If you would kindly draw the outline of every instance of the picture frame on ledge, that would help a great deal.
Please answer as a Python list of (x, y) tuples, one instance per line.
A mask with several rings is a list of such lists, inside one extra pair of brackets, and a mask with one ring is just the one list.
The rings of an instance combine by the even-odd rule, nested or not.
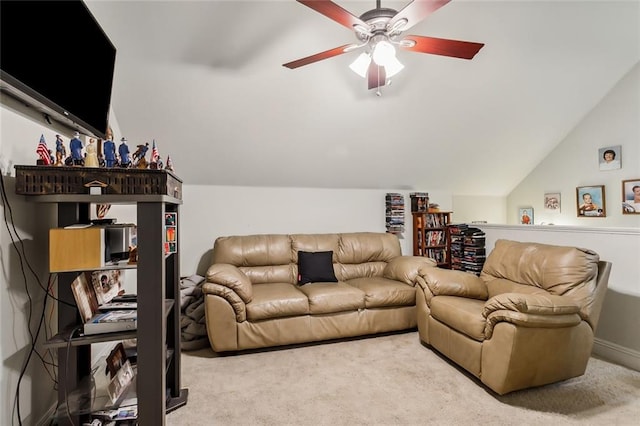
[(561, 192), (549, 192), (544, 194), (544, 207), (546, 211), (560, 213), (561, 209)]
[(622, 214), (640, 214), (640, 178), (635, 179), (622, 180)]
[(519, 219), (519, 223), (523, 225), (533, 225), (534, 223), (534, 211), (532, 207), (527, 207), (525, 208), (519, 208), (519, 212), (518, 215)]
[(577, 217), (606, 217), (605, 185), (596, 185), (594, 186), (582, 186), (576, 188), (576, 195)]

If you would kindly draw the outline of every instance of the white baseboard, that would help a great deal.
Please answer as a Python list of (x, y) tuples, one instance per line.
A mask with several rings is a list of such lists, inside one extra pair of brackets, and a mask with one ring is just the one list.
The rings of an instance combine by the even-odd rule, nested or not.
[(598, 338), (594, 338), (594, 342), (593, 353), (601, 357), (631, 369), (638, 371), (640, 371), (640, 352)]

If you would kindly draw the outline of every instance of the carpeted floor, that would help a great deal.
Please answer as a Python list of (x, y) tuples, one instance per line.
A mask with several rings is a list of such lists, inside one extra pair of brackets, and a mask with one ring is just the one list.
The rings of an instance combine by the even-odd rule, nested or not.
[(474, 379), (419, 342), (417, 331), (360, 339), (249, 352), (221, 357), (208, 348), (182, 354), (182, 387), (189, 388), (189, 399), (187, 405), (167, 415), (167, 425), (454, 425), (640, 425), (640, 373), (596, 358), (591, 358), (585, 375), (559, 383), (500, 396), (494, 394)]

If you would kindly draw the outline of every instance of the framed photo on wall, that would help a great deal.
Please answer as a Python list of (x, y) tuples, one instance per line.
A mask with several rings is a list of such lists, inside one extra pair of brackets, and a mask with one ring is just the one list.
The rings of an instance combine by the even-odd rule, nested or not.
[(533, 225), (534, 222), (533, 209), (532, 207), (527, 207), (525, 208), (519, 208), (519, 218), (520, 224), (527, 225)]
[(601, 171), (621, 169), (621, 145), (616, 146), (605, 147), (598, 149), (599, 157), (599, 168)]
[(550, 192), (544, 194), (544, 207), (546, 211), (560, 213), (561, 207), (561, 194), (558, 192)]
[(636, 179), (624, 180), (622, 182), (622, 214), (640, 214), (640, 178)]
[(604, 185), (599, 185), (597, 186), (584, 186), (576, 188), (577, 213), (578, 217), (606, 217), (605, 193), (605, 189)]

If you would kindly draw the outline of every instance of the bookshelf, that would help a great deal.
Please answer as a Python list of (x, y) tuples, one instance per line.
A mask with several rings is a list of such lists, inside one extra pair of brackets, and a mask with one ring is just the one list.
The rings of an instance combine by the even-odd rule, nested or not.
[[(58, 402), (60, 407), (68, 403), (67, 396), (90, 391), (83, 389), (83, 385), (91, 375), (91, 345), (100, 342), (113, 342), (133, 338), (137, 338), (137, 360), (136, 391), (138, 414), (137, 425), (165, 425), (165, 413), (187, 404), (188, 390), (181, 388), (180, 348), (179, 269), (179, 251), (175, 240), (175, 252), (165, 252), (165, 218), (167, 213), (174, 213), (176, 233), (178, 228), (180, 198), (169, 195), (155, 194), (111, 194), (99, 195), (77, 194), (28, 195), (27, 201), (57, 204), (59, 227), (90, 222), (89, 208), (93, 204), (136, 204), (138, 261), (136, 266), (138, 319), (137, 330), (91, 335), (80, 335), (81, 323), (71, 289), (71, 282), (78, 276), (78, 271), (58, 272), (58, 298), (64, 303), (58, 303), (58, 333), (44, 344), (58, 349)], [(64, 417), (57, 419), (60, 424), (82, 424), (90, 418), (89, 410), (72, 413), (70, 418)]]
[(451, 211), (433, 211), (429, 210), (422, 212), (412, 212), (413, 222), (413, 255), (429, 257), (435, 260), (439, 267), (447, 268), (451, 268), (451, 256), (449, 226), (451, 222)]

